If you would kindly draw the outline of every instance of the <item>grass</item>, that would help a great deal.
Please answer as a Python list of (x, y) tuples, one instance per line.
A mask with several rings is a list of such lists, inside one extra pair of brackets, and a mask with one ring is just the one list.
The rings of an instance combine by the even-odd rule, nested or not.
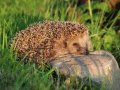
[[(15, 33), (25, 28), (31, 24), (37, 22), (45, 20), (56, 20), (65, 21), (67, 20), (72, 21), (76, 21), (80, 23), (83, 23), (87, 25), (90, 31), (90, 36), (92, 40), (93, 46), (93, 50), (97, 50), (102, 49), (110, 51), (115, 57), (119, 64), (120, 65), (120, 38), (115, 32), (114, 28), (116, 28), (114, 25), (115, 21), (119, 18), (118, 16), (120, 12), (114, 18), (107, 20), (107, 24), (106, 24), (101, 28), (106, 19), (106, 18), (105, 14), (111, 11), (109, 9), (105, 3), (92, 2), (89, 0), (89, 4), (86, 4), (81, 6), (77, 6), (76, 2), (74, 2), (71, 0), (4, 0), (0, 0), (0, 90), (48, 90), (57, 89), (61, 90), (66, 89), (65, 81), (61, 78), (55, 78), (57, 82), (62, 81), (62, 84), (56, 83), (58, 84), (55, 84), (52, 78), (52, 74), (55, 70), (51, 68), (46, 68), (46, 66), (39, 68), (33, 63), (31, 62), (26, 63), (22, 61), (18, 61), (18, 59), (14, 54), (9, 46), (10, 41), (12, 37), (14, 37)], [(87, 90), (87, 87), (83, 84), (82, 84), (77, 88)], [(94, 87), (90, 87), (91, 90), (94, 90)], [(74, 85), (72, 88), (72, 85), (70, 89), (73, 89)], [(93, 11), (97, 9), (99, 11)]]

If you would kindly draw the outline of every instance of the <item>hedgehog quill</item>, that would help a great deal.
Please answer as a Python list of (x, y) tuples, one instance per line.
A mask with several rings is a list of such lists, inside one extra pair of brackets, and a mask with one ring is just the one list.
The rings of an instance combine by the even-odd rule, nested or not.
[(39, 64), (48, 62), (49, 61), (53, 58), (65, 55), (66, 54), (72, 54), (83, 55), (87, 55), (89, 52), (90, 43), (88, 30), (86, 26), (82, 24), (71, 22), (65, 21), (67, 22), (57, 21), (45, 21), (43, 22), (42, 22), (31, 25), (25, 29), (23, 30), (22, 30), (16, 34), (12, 41), (12, 45), (14, 46), (14, 51), (16, 51), (19, 57), (23, 58), (21, 57), (27, 56), (25, 57), (34, 61), (34, 62)]

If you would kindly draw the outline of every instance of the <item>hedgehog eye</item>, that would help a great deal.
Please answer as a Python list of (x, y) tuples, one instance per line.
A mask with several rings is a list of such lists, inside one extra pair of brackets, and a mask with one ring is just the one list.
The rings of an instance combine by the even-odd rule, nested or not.
[(77, 43), (73, 43), (73, 45), (76, 49), (78, 52), (80, 49), (80, 45)]
[(67, 46), (67, 42), (65, 41), (62, 43), (64, 44), (64, 48), (68, 47)]
[(79, 47), (79, 44), (77, 43), (73, 43), (73, 46), (78, 47)]

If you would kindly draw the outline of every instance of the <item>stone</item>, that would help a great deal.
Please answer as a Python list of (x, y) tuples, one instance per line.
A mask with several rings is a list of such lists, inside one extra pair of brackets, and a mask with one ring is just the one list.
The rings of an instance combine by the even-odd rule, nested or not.
[[(100, 50), (101, 51), (97, 51), (90, 53), (92, 54), (86, 55), (78, 55), (70, 54), (66, 55), (56, 58), (50, 62), (51, 66), (54, 68), (56, 68), (56, 73), (62, 75), (66, 77), (76, 77), (77, 79), (90, 78), (92, 82), (97, 83), (97, 85), (103, 85), (101, 84), (106, 83), (107, 87), (108, 90), (111, 88), (117, 88), (113, 90), (119, 90), (118, 87), (119, 89), (120, 81), (120, 72), (119, 67), (117, 62), (112, 54), (106, 51)], [(118, 82), (115, 81), (118, 80)]]

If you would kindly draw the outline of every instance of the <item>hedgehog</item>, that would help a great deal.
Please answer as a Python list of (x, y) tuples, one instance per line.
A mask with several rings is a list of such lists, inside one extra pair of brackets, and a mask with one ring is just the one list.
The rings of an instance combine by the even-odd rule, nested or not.
[(46, 63), (53, 59), (54, 58), (65, 55), (66, 54), (73, 54), (82, 55), (86, 55), (89, 53), (89, 49), (91, 45), (90, 44), (88, 28), (85, 25), (74, 22), (68, 21), (45, 21), (37, 23), (31, 25), (25, 29), (18, 32), (15, 36), (12, 41), (12, 44), (14, 48), (13, 50), (17, 53), (18, 57), (22, 58), (24, 57), (35, 62), (36, 63), (40, 64), (42, 63)]

